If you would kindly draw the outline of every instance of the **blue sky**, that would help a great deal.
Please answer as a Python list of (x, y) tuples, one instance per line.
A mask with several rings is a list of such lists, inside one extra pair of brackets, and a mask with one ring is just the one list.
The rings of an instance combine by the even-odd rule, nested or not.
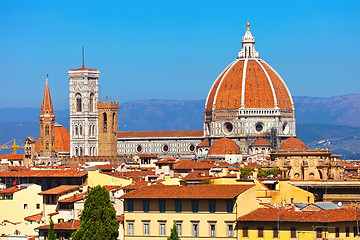
[(68, 85), (67, 70), (82, 66), (81, 47), (85, 46), (85, 66), (100, 70), (100, 85), (101, 97), (124, 102), (140, 99), (205, 99), (210, 88), (217, 76), (237, 55), (241, 48), (241, 39), (246, 29), (246, 20), (250, 20), (252, 32), (256, 41), (256, 48), (261, 58), (265, 60), (283, 77), (293, 96), (313, 96), (326, 97), (360, 92), (360, 43), (360, 1), (211, 1), (0, 1), (0, 60), (1, 68), (0, 108), (11, 107), (40, 107), (47, 72), (54, 105), (56, 109), (64, 109), (68, 107)]

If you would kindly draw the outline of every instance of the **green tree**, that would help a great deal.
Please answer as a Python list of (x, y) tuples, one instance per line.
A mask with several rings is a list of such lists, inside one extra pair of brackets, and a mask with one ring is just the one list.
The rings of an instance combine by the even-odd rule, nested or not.
[(173, 227), (171, 230), (171, 233), (169, 237), (168, 236), (167, 240), (180, 240), (180, 238), (178, 236), (177, 228), (176, 223), (174, 220)]
[(54, 224), (52, 219), (50, 217), (50, 225), (48, 234), (47, 239), (50, 240), (56, 240), (57, 236), (54, 229)]
[(119, 234), (118, 229), (118, 223), (116, 217), (116, 213), (114, 208), (110, 200), (109, 192), (103, 187), (98, 185), (91, 190), (86, 198), (80, 220), (81, 221), (80, 226), (77, 231), (72, 234), (72, 240), (116, 240)]
[(244, 167), (240, 169), (241, 173), (240, 171), (240, 177), (243, 179), (245, 179), (253, 172), (254, 168), (255, 167)]

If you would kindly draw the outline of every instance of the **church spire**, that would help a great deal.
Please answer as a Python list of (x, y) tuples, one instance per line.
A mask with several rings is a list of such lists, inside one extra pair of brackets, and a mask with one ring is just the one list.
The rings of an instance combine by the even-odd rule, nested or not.
[(255, 51), (255, 40), (251, 33), (250, 28), (250, 24), (248, 21), (246, 25), (247, 26), (247, 30), (246, 30), (245, 34), (242, 39), (242, 49), (238, 54), (238, 58), (259, 58), (259, 55), (257, 51)]
[(46, 80), (45, 87), (42, 104), (41, 106), (41, 110), (40, 115), (47, 115), (54, 116), (54, 111), (52, 102), (49, 87), (48, 80), (48, 76), (47, 74)]

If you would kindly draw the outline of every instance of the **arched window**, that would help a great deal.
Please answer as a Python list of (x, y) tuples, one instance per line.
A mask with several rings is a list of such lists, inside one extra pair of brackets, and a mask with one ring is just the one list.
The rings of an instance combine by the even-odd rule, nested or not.
[(49, 127), (47, 124), (45, 127), (45, 136), (48, 136), (49, 134)]
[(92, 125), (92, 128), (93, 136), (97, 135), (95, 133), (95, 125)]
[(49, 149), (49, 143), (50, 142), (46, 141), (46, 149)]
[(83, 154), (83, 150), (81, 146), (80, 149), (80, 154), (78, 155), (82, 156)]
[(94, 111), (94, 93), (92, 93), (90, 94), (89, 107), (89, 111), (92, 112)]
[(81, 95), (82, 94), (78, 93), (76, 95), (76, 110), (77, 112), (81, 112), (82, 110), (82, 102)]
[(104, 131), (107, 131), (107, 114), (105, 113), (103, 113), (103, 121)]
[(76, 156), (80, 155), (78, 153), (78, 148), (76, 146), (75, 151), (75, 156)]
[(78, 126), (75, 126), (75, 134), (77, 137), (78, 133)]
[(82, 130), (83, 130), (81, 125), (80, 127), (80, 136), (82, 136), (83, 135)]
[(92, 132), (92, 127), (93, 126), (89, 125), (89, 135), (92, 136), (93, 135)]

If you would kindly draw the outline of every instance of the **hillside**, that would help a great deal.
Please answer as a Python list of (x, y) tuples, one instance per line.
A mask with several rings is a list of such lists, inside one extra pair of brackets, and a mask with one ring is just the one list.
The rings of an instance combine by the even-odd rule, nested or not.
[[(356, 159), (360, 158), (360, 143), (358, 139), (360, 136), (360, 94), (354, 94), (327, 98), (303, 97), (294, 97), (297, 123), (297, 135), (301, 139), (311, 148), (331, 148), (333, 153), (341, 154), (346, 158), (351, 158)], [(181, 130), (202, 129), (204, 100), (138, 100), (120, 104), (119, 117), (119, 131), (169, 130)], [(40, 110), (35, 108), (8, 108), (4, 109), (0, 109), (0, 144), (3, 144), (14, 138), (21, 140), (25, 139), (29, 135), (37, 139), (39, 135), (39, 129), (38, 118)], [(68, 110), (55, 110), (56, 117), (56, 121), (69, 130), (69, 115)]]

